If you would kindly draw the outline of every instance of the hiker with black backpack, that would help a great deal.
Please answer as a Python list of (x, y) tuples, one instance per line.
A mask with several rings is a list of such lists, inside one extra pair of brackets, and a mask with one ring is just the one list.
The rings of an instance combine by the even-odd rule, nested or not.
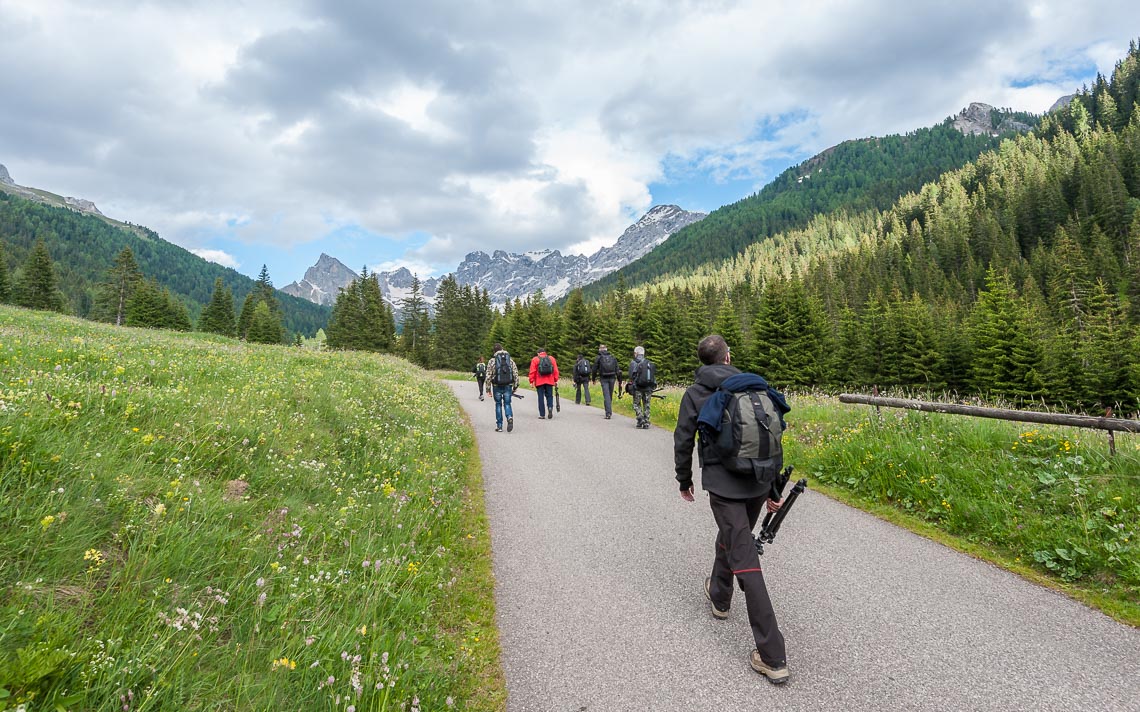
[(575, 404), (580, 404), (584, 391), (585, 403), (588, 407), (591, 403), (590, 384), (591, 366), (590, 362), (585, 358), (584, 354), (579, 353), (574, 368), (573, 380), (575, 387)]
[(653, 393), (657, 387), (655, 377), (655, 365), (645, 357), (645, 350), (643, 346), (637, 346), (634, 350), (634, 358), (630, 363), (626, 388), (633, 398), (633, 407), (636, 418), (636, 427), (640, 429), (650, 429), (650, 405)]
[(554, 389), (559, 379), (559, 373), (556, 360), (543, 349), (539, 350), (536, 356), (532, 359), (529, 370), (528, 379), (536, 389), (540, 419), (553, 419), (555, 410), (554, 405)]
[(606, 345), (602, 344), (598, 348), (598, 353), (591, 376), (591, 381), (600, 381), (604, 407), (605, 419), (610, 419), (612, 415), (612, 398), (616, 379), (618, 388), (621, 389), (621, 372), (617, 359), (613, 354), (609, 353)]
[(484, 401), (484, 388), (486, 377), (486, 365), (484, 357), (480, 356), (473, 370), (473, 374), (477, 381), (479, 400)]
[[(763, 378), (754, 374), (743, 374), (731, 364), (731, 353), (722, 335), (710, 335), (700, 342), (697, 353), (701, 364), (694, 381), (682, 397), (674, 437), (675, 470), (682, 500), (694, 502), (692, 467), (694, 444), (700, 431), (698, 455), (702, 478), (702, 488), (707, 491), (718, 532), (711, 575), (704, 582), (704, 596), (709, 600), (712, 616), (721, 621), (729, 616), (734, 577), (744, 594), (747, 614), (756, 647), (750, 654), (751, 667), (776, 685), (789, 679), (784, 638), (779, 629), (761, 569), (757, 547), (752, 532), (762, 511), (777, 512), (783, 501), (774, 484), (782, 464), (783, 414), (789, 410), (783, 395), (771, 388)], [(713, 423), (719, 431), (714, 437), (713, 428), (699, 423)]]
[(503, 349), (501, 343), (494, 343), (494, 353), (488, 367), (487, 394), (493, 393), (495, 402), (496, 424), (496, 432), (501, 432), (503, 428), (503, 418), (506, 417), (507, 433), (513, 431), (513, 417), (512, 400), (514, 392), (518, 385), (518, 370), (509, 353)]

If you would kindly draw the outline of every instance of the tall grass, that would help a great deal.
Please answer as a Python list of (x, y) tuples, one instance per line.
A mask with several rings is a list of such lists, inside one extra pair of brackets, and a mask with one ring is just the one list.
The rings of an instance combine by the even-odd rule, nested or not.
[(489, 547), (473, 440), (448, 388), (404, 362), (384, 357), (241, 345), (221, 338), (115, 328), (54, 315), (0, 308), (0, 670), (0, 709), (311, 709), (360, 710), (501, 708), (503, 695), (490, 588)]

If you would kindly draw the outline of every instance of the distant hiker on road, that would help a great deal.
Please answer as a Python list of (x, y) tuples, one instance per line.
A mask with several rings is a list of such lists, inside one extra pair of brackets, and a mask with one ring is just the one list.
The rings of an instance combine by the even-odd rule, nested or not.
[(495, 402), (496, 422), (496, 432), (502, 432), (503, 420), (506, 416), (507, 432), (511, 432), (513, 428), (513, 419), (512, 400), (514, 391), (518, 386), (518, 370), (508, 352), (503, 349), (501, 343), (495, 343), (494, 348), (494, 353), (489, 365), (487, 393), (493, 393)]
[(630, 363), (626, 388), (633, 398), (633, 407), (636, 417), (636, 428), (649, 429), (650, 425), (650, 405), (653, 393), (656, 388), (655, 373), (655, 365), (645, 357), (645, 351), (643, 346), (637, 346), (634, 350), (634, 358)]
[(575, 385), (575, 404), (579, 404), (584, 391), (585, 403), (588, 407), (591, 403), (590, 384), (590, 377), (592, 369), (589, 361), (585, 358), (584, 354), (579, 353), (575, 365), (574, 370), (573, 381)]
[(554, 415), (553, 390), (559, 379), (559, 373), (557, 363), (553, 356), (548, 355), (543, 347), (531, 361), (529, 370), (528, 379), (535, 388), (537, 393), (538, 407), (540, 418), (552, 419)]
[[(781, 684), (789, 678), (784, 639), (780, 632), (764, 580), (752, 532), (765, 505), (772, 512), (778, 510), (783, 500), (771, 501), (772, 483), (752, 475), (738, 475), (731, 472), (711, 455), (706, 453), (707, 444), (703, 443), (698, 453), (702, 476), (702, 488), (709, 492), (710, 504), (718, 529), (712, 575), (705, 580), (705, 595), (709, 599), (712, 615), (719, 620), (727, 618), (732, 597), (734, 575), (744, 593), (748, 618), (757, 648), (750, 655), (751, 667), (774, 684)], [(729, 347), (721, 335), (710, 335), (702, 340), (697, 348), (700, 364), (694, 384), (682, 396), (674, 438), (675, 470), (681, 497), (688, 502), (693, 502), (692, 457), (699, 414), (703, 405), (726, 379), (741, 372), (732, 366)]]
[(600, 380), (605, 414), (605, 419), (610, 419), (612, 415), (612, 397), (616, 379), (619, 390), (621, 388), (620, 369), (617, 359), (614, 355), (608, 352), (607, 346), (603, 344), (598, 347), (598, 355), (595, 361), (591, 380)]
[(479, 400), (484, 401), (484, 388), (486, 377), (486, 366), (484, 358), (480, 356), (473, 370), (473, 374), (477, 381), (478, 387)]

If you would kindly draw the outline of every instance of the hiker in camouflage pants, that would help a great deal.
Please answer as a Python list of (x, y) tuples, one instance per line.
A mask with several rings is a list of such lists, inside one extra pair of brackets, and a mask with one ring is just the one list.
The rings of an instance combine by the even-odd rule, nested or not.
[(645, 360), (645, 351), (643, 346), (637, 346), (634, 350), (634, 359), (630, 362), (629, 377), (627, 381), (627, 391), (631, 394), (633, 402), (633, 408), (636, 418), (636, 427), (642, 429), (650, 429), (650, 406), (653, 390), (652, 388), (638, 388), (636, 384), (637, 371), (641, 362)]

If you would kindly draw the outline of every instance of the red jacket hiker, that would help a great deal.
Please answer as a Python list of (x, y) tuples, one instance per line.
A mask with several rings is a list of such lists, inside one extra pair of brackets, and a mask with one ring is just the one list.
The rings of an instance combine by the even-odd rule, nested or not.
[[(548, 356), (545, 351), (541, 351), (538, 355), (533, 358), (530, 364), (528, 379), (532, 385), (536, 386), (547, 385), (555, 385), (559, 379), (559, 372), (556, 359), (552, 356)], [(550, 359), (553, 368), (552, 373), (544, 375), (539, 373), (538, 368), (541, 357), (546, 357)]]

